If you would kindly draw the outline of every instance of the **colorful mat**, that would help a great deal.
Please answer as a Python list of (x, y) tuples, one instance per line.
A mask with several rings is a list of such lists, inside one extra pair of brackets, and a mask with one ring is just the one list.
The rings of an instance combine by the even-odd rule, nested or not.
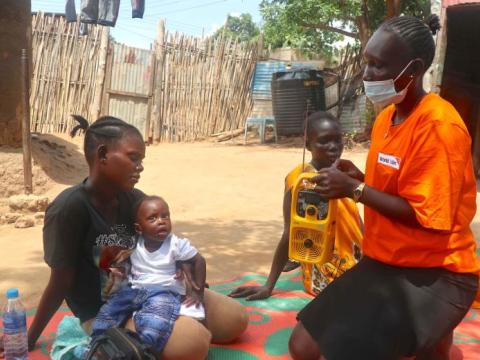
[[(212, 346), (207, 360), (280, 360), (289, 359), (288, 350), (288, 340), (291, 332), (296, 322), (295, 318), (298, 311), (310, 301), (311, 297), (303, 292), (300, 276), (297, 272), (282, 275), (279, 280), (273, 297), (266, 300), (251, 302), (240, 300), (248, 309), (250, 316), (250, 326), (244, 335), (234, 344), (227, 346)], [(455, 332), (454, 345), (451, 356), (451, 360), (480, 360), (480, 310), (471, 310)], [(30, 360), (40, 360), (49, 359), (48, 354), (54, 339), (57, 326), (63, 317), (71, 314), (67, 308), (61, 308), (56, 314), (40, 338), (38, 350), (30, 354)], [(266, 280), (265, 276), (254, 274), (246, 274), (238, 278), (212, 286), (213, 290), (226, 294), (236, 287), (243, 285), (256, 285), (263, 284)], [(34, 311), (30, 311), (28, 321), (32, 321)]]

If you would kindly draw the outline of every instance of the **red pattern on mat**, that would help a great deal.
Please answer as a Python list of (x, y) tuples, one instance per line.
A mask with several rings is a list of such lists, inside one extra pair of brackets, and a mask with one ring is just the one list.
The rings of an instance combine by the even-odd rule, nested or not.
[[(265, 352), (265, 344), (269, 336), (276, 331), (293, 327), (296, 322), (295, 320), (296, 312), (287, 311), (281, 312), (277, 311), (261, 310), (254, 307), (249, 307), (250, 316), (252, 323), (249, 327), (248, 331), (241, 337), (237, 343), (229, 346), (227, 348), (239, 350), (254, 355), (263, 360), (285, 360), (290, 358), (286, 355), (270, 355)], [(471, 310), (465, 319), (456, 330), (455, 335), (455, 344), (450, 355), (452, 360), (476, 360), (480, 359), (480, 310)], [(36, 350), (29, 355), (30, 360), (45, 360), (49, 359), (49, 352), (52, 345), (57, 327), (62, 318), (66, 315), (70, 315), (69, 311), (58, 311), (50, 323), (43, 333)], [(267, 323), (262, 323), (261, 317), (264, 313), (271, 318)], [(29, 317), (29, 325), (33, 317)]]

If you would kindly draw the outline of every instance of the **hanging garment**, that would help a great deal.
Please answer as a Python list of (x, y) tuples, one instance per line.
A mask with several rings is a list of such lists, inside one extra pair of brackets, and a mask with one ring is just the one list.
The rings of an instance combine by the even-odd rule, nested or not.
[(95, 23), (101, 25), (114, 27), (116, 23), (118, 16), (120, 4), (120, 0), (81, 0), (81, 10), (80, 21), (84, 23)]
[(143, 18), (144, 13), (145, 9), (145, 0), (131, 0), (132, 8), (132, 18)]
[(77, 21), (77, 17), (75, 5), (75, 0), (66, 0), (65, 10), (65, 14), (67, 22), (75, 22)]
[[(66, 3), (65, 10), (65, 14), (67, 23), (77, 22), (77, 15), (75, 5), (75, 0), (67, 0)], [(80, 36), (85, 36), (89, 34), (88, 24), (84, 23), (80, 23), (79, 29), (78, 32)]]
[[(96, 24), (114, 27), (118, 17), (120, 4), (120, 0), (81, 0), (80, 10), (81, 8), (80, 21), (87, 24)], [(65, 14), (68, 22), (74, 22), (77, 20), (77, 16), (75, 6), (75, 0), (66, 0)]]
[(79, 35), (82, 36), (87, 36), (89, 33), (89, 25), (85, 23), (80, 23), (79, 30)]

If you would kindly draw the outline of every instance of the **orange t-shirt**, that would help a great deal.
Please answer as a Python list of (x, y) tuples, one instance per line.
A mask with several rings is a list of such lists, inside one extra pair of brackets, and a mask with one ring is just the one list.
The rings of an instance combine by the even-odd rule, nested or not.
[(443, 267), (454, 272), (465, 273), (480, 273), (480, 264), (476, 255), (476, 243), (469, 225), (476, 213), (476, 182), (473, 169), (471, 153), (471, 140), (465, 125), (460, 116), (451, 104), (435, 94), (428, 94), (421, 101), (417, 107), (403, 123), (392, 127), (392, 120), (395, 110), (393, 105), (385, 109), (376, 119), (372, 133), (372, 142), (367, 161), (365, 183), (378, 190), (406, 199), (414, 209), (418, 221), (422, 227), (412, 227), (385, 216), (369, 207), (365, 207), (365, 235), (363, 245), (364, 254), (379, 261), (396, 266), (413, 267)]

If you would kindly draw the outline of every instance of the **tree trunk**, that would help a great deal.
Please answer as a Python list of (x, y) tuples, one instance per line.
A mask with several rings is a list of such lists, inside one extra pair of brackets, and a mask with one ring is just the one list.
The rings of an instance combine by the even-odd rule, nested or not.
[(364, 50), (367, 43), (371, 35), (372, 31), (370, 26), (369, 15), (368, 5), (366, 0), (362, 0), (362, 14), (355, 19), (356, 24), (358, 28), (359, 37), (362, 51)]
[(1, 56), (0, 69), (0, 145), (7, 145), (20, 146), (22, 142), (22, 96), (21, 57), (22, 49), (27, 49), (29, 59), (31, 59), (31, 4), (30, 0), (0, 0), (0, 52)]
[(387, 11), (387, 18), (390, 18), (395, 17), (400, 15), (401, 11), (401, 0), (388, 0), (386, 1)]
[[(369, 12), (367, 2), (366, 0), (362, 0), (362, 15), (356, 18), (356, 23), (359, 30), (359, 35), (361, 46), (362, 51), (364, 50), (369, 39), (372, 33), (369, 21)], [(366, 98), (365, 117), (366, 121), (364, 131), (364, 136), (369, 139), (371, 135), (371, 132), (376, 115), (373, 104), (368, 98)]]

